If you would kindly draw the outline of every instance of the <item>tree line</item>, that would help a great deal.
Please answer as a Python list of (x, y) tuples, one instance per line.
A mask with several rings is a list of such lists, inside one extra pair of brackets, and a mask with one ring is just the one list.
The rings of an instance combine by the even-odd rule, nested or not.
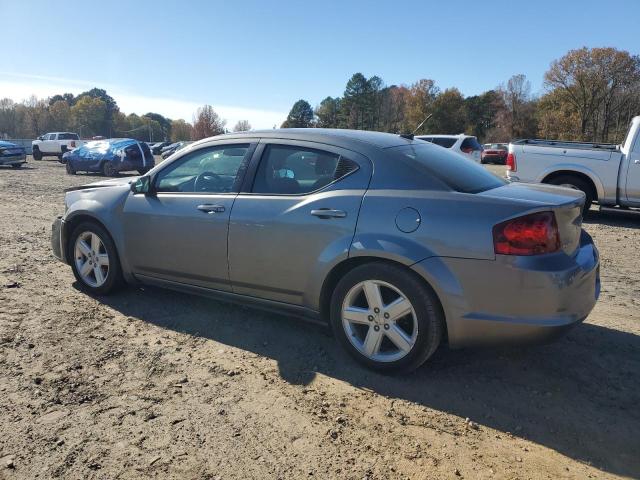
[(475, 135), (482, 142), (505, 142), (513, 139), (534, 137), (616, 143), (622, 141), (632, 117), (640, 114), (640, 57), (614, 48), (584, 48), (570, 51), (560, 59), (553, 61), (544, 76), (544, 92), (539, 96), (532, 95), (530, 83), (524, 74), (515, 75), (496, 88), (477, 95), (465, 97), (457, 88), (440, 89), (432, 79), (422, 79), (412, 84), (386, 86), (378, 75), (367, 78), (361, 73), (354, 74), (348, 81), (341, 97), (325, 97), (315, 109), (305, 100), (299, 100), (294, 104), (282, 126), (304, 128), (312, 127), (375, 130), (396, 133), (409, 133), (414, 131), (427, 116), (431, 115), (417, 133), (466, 134)]
[[(127, 115), (121, 112), (115, 100), (104, 89), (94, 88), (75, 96), (70, 93), (55, 95), (46, 99), (40, 99), (33, 96), (19, 104), (8, 98), (0, 99), (0, 138), (33, 138), (51, 131), (70, 131), (79, 133), (82, 138), (90, 138), (94, 136), (113, 137), (126, 137), (146, 141), (171, 141), (196, 140), (227, 132), (225, 120), (221, 119), (210, 105), (204, 105), (195, 112), (192, 124), (183, 119), (173, 120), (158, 113), (150, 112), (141, 116), (134, 113)], [(233, 131), (250, 130), (251, 126), (247, 120), (240, 120)]]
[[(544, 76), (544, 89), (541, 95), (532, 95), (530, 83), (523, 74), (515, 75), (497, 87), (477, 95), (465, 96), (456, 88), (441, 89), (433, 79), (424, 78), (407, 85), (386, 85), (380, 76), (365, 77), (362, 73), (355, 73), (347, 82), (342, 96), (327, 96), (314, 108), (304, 99), (294, 104), (281, 127), (313, 127), (375, 130), (396, 133), (411, 133), (426, 117), (430, 116), (417, 133), (466, 134), (476, 135), (481, 142), (504, 142), (512, 139), (533, 137), (618, 143), (623, 139), (632, 117), (640, 114), (640, 57), (614, 48), (584, 48), (570, 51), (559, 59), (553, 61)], [(19, 104), (8, 98), (0, 99), (0, 138), (33, 138), (49, 131), (75, 131), (85, 139), (98, 135), (106, 137), (129, 137), (147, 141), (172, 141), (195, 140), (227, 132), (226, 121), (208, 104), (196, 110), (191, 123), (181, 119), (173, 120), (153, 111), (141, 116), (121, 112), (115, 100), (104, 89), (94, 88), (77, 96), (67, 93), (44, 99), (33, 97)], [(233, 127), (233, 131), (251, 130), (248, 120), (241, 120)]]

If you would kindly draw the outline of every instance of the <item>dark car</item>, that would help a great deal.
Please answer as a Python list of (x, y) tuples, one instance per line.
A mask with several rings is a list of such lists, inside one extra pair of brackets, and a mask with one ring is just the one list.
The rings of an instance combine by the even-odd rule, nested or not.
[(79, 171), (94, 172), (100, 172), (107, 176), (113, 176), (122, 171), (136, 171), (143, 175), (155, 165), (155, 160), (147, 144), (133, 139), (110, 139), (88, 142), (82, 146), (64, 154), (63, 158), (69, 174), (74, 174)]
[(172, 155), (183, 148), (192, 143), (192, 142), (183, 141), (181, 142), (177, 142), (166, 147), (162, 149), (162, 151), (161, 155), (163, 159), (165, 159)]
[(20, 168), (22, 164), (26, 163), (26, 152), (24, 147), (18, 145), (11, 142), (5, 141), (0, 140), (0, 165), (9, 165), (15, 168)]
[(163, 149), (168, 146), (172, 144), (172, 142), (161, 142), (154, 144), (151, 150), (154, 155), (159, 155), (161, 154)]
[(503, 165), (506, 164), (506, 160), (508, 153), (508, 144), (504, 143), (492, 143), (488, 144), (485, 144), (482, 153), (481, 159), (481, 163), (490, 163)]

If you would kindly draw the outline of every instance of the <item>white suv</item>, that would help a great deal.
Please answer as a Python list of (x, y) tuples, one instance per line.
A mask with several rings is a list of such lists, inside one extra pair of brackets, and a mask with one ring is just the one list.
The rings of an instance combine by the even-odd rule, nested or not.
[(465, 156), (479, 163), (481, 162), (481, 153), (483, 149), (482, 145), (479, 143), (476, 137), (463, 134), (455, 135), (441, 135), (420, 135), (415, 137), (415, 138), (430, 142), (452, 150)]

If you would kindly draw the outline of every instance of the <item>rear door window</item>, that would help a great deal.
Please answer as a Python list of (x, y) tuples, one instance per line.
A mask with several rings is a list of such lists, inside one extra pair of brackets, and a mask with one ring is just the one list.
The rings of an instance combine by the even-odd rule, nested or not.
[(433, 137), (430, 141), (435, 144), (441, 146), (445, 148), (450, 148), (455, 144), (457, 140), (456, 138), (440, 137)]
[(71, 133), (62, 133), (58, 135), (58, 139), (61, 140), (78, 140), (79, 138), (77, 134)]
[(268, 145), (263, 154), (257, 171), (252, 190), (254, 193), (296, 195), (309, 193), (320, 189), (340, 178), (357, 169), (357, 164), (334, 153), (303, 147), (284, 145)]
[(421, 177), (427, 176), (435, 178), (454, 191), (465, 193), (477, 193), (505, 185), (506, 181), (489, 172), (479, 164), (452, 152), (434, 148), (428, 145), (415, 144), (395, 147), (388, 150), (398, 155), (397, 159), (416, 173), (412, 176), (415, 188), (421, 188)]

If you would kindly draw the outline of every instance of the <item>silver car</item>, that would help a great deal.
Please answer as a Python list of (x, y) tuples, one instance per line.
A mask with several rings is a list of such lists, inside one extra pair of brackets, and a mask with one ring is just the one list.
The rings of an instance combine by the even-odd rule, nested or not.
[(56, 256), (70, 265), (81, 288), (95, 294), (108, 294), (125, 283), (140, 283), (191, 292), (328, 321), (340, 343), (362, 364), (383, 371), (416, 369), (446, 340), (452, 347), (547, 340), (585, 319), (594, 306), (600, 291), (598, 252), (589, 235), (581, 229), (582, 192), (546, 185), (508, 184), (472, 161), (437, 146), (405, 136), (374, 132), (313, 129), (286, 129), (223, 135), (196, 142), (141, 177), (106, 180), (67, 191), (64, 215), (53, 222), (52, 247)]

